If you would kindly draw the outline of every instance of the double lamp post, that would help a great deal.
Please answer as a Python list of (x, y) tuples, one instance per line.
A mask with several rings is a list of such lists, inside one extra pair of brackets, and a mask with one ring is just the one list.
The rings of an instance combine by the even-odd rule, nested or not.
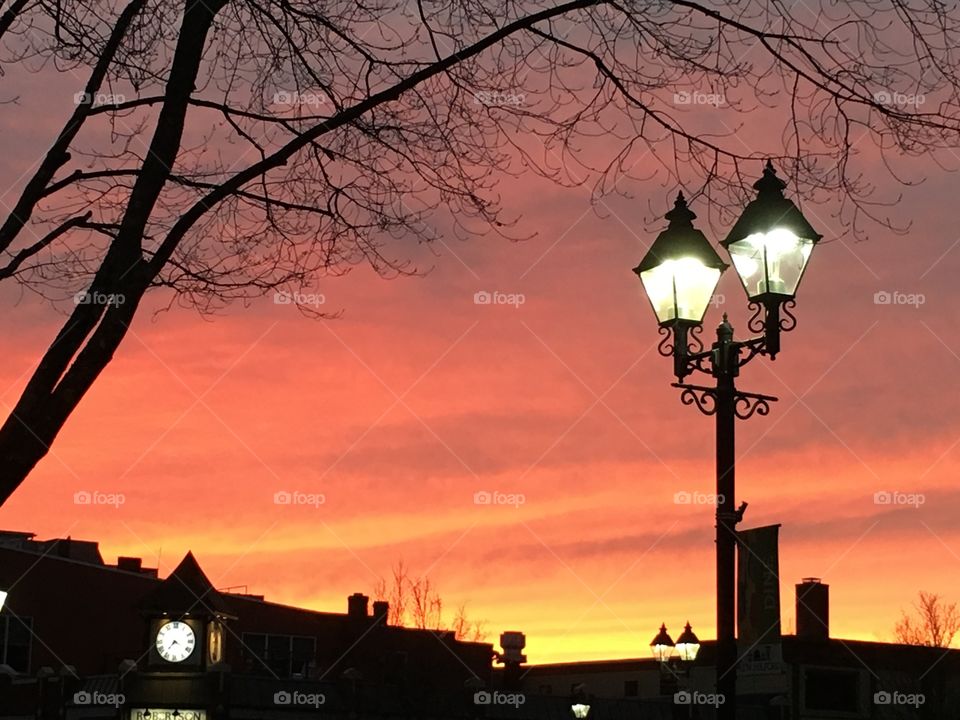
[[(703, 414), (716, 416), (716, 610), (717, 614), (716, 691), (722, 699), (718, 709), (718, 720), (736, 719), (736, 665), (738, 660), (735, 631), (735, 580), (736, 524), (742, 519), (747, 503), (735, 507), (735, 420), (769, 413), (772, 396), (740, 391), (734, 383), (741, 367), (760, 354), (774, 359), (780, 350), (780, 333), (794, 329), (796, 320), (790, 311), (813, 248), (821, 237), (783, 192), (786, 186), (768, 161), (761, 177), (753, 186), (758, 191), (721, 245), (725, 248), (744, 287), (753, 315), (746, 325), (757, 336), (738, 341), (725, 313), (717, 332), (717, 340), (706, 350), (698, 334), (722, 272), (728, 267), (701, 231), (692, 226), (695, 217), (681, 193), (665, 218), (670, 222), (635, 269), (656, 315), (662, 340), (658, 348), (662, 356), (672, 357), (682, 404), (695, 404)], [(712, 387), (685, 383), (685, 377), (696, 372), (711, 376), (715, 381)]]

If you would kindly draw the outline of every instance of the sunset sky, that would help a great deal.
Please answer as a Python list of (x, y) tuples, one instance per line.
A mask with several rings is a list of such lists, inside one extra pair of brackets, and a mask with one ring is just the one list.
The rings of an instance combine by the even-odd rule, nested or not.
[[(714, 637), (714, 557), (712, 508), (674, 503), (676, 492), (713, 492), (713, 421), (680, 403), (668, 360), (658, 355), (654, 316), (632, 271), (659, 230), (678, 188), (629, 181), (630, 198), (610, 197), (592, 209), (589, 188), (567, 189), (527, 177), (503, 184), (506, 207), (522, 214), (520, 228), (536, 236), (518, 244), (495, 238), (389, 246), (395, 257), (411, 259), (424, 275), (385, 281), (366, 268), (318, 282), (330, 320), (309, 319), (271, 296), (206, 319), (186, 308), (154, 313), (167, 304), (162, 294), (146, 305), (117, 356), (62, 432), (52, 452), (0, 512), (1, 528), (100, 541), (105, 558), (137, 554), (166, 575), (190, 549), (218, 588), (242, 586), (277, 602), (343, 612), (350, 592), (369, 592), (398, 560), (433, 580), (449, 608), (465, 602), (471, 618), (484, 621), (491, 642), (504, 630), (523, 630), (531, 662), (645, 656), (660, 622), (677, 632), (688, 619), (702, 639)], [(890, 640), (895, 620), (923, 589), (960, 602), (960, 414), (955, 386), (960, 368), (960, 238), (956, 216), (957, 176), (917, 164), (926, 178), (887, 212), (913, 228), (903, 237), (877, 227), (863, 243), (846, 236), (830, 207), (803, 206), (810, 221), (825, 237), (812, 259), (797, 300), (798, 329), (786, 335), (776, 363), (760, 358), (742, 371), (740, 388), (779, 396), (769, 416), (738, 423), (738, 500), (749, 501), (745, 527), (781, 522), (781, 584), (784, 630), (794, 630), (793, 585), (805, 576), (822, 577), (831, 587), (831, 631), (835, 637)], [(54, 307), (0, 285), (0, 405), (6, 413), (71, 305)], [(749, 317), (742, 290), (732, 270), (724, 275), (703, 333), (709, 339), (724, 310), (742, 337)], [(24, 134), (2, 163), (6, 188), (39, 153), (50, 131), (10, 123), (3, 135)], [(76, 505), (73, 496), (81, 491), (123, 494), (120, 507)], [(517, 507), (475, 504), (474, 494), (485, 491), (524, 496)], [(877, 492), (922, 493), (920, 506), (875, 504)], [(324, 495), (318, 506), (275, 504), (277, 491)], [(522, 294), (517, 306), (475, 304), (476, 292)], [(875, 303), (882, 292), (921, 295), (913, 306)], [(700, 225), (715, 242), (723, 229)]]

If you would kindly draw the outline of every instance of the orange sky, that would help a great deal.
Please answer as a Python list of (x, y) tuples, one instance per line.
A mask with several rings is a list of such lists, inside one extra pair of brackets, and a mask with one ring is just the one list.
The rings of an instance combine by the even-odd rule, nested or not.
[[(435, 256), (420, 246), (394, 245), (393, 252), (430, 271), (425, 277), (383, 281), (365, 269), (320, 284), (327, 309), (344, 313), (333, 321), (312, 321), (270, 298), (207, 320), (183, 309), (154, 316), (146, 306), (120, 352), (26, 485), (0, 511), (0, 528), (99, 540), (106, 558), (138, 554), (168, 573), (190, 548), (218, 587), (243, 585), (276, 601), (342, 612), (351, 591), (369, 591), (398, 559), (436, 582), (450, 607), (467, 601), (470, 616), (485, 620), (491, 641), (506, 629), (525, 631), (531, 661), (644, 655), (661, 621), (676, 631), (688, 619), (702, 638), (713, 637), (713, 540), (710, 508), (674, 504), (674, 493), (713, 491), (713, 422), (679, 402), (649, 307), (631, 270), (662, 223), (649, 215), (669, 209), (675, 189), (632, 183), (635, 199), (611, 198), (594, 215), (587, 193), (526, 179), (503, 190), (536, 238), (518, 245), (490, 238), (435, 245)], [(799, 328), (783, 338), (783, 353), (774, 364), (758, 358), (739, 378), (742, 389), (780, 396), (770, 415), (738, 424), (738, 500), (749, 500), (746, 526), (780, 522), (784, 628), (793, 628), (793, 584), (810, 575), (830, 583), (834, 636), (888, 640), (899, 612), (923, 589), (960, 601), (960, 490), (960, 411), (955, 400), (960, 351), (957, 224), (951, 213), (958, 189), (956, 176), (930, 173), (927, 184), (911, 189), (891, 213), (914, 227), (906, 238), (877, 231), (868, 242), (826, 241), (815, 252), (797, 304)], [(64, 315), (0, 287), (0, 406), (7, 410)], [(721, 280), (722, 305), (707, 312), (707, 337), (725, 309), (743, 336), (748, 312), (732, 270)], [(12, 148), (2, 171), (7, 180), (21, 173), (35, 128), (23, 126), (24, 143)], [(921, 507), (876, 505), (874, 492), (923, 493)], [(75, 505), (77, 491), (121, 493), (121, 507)], [(519, 307), (475, 305), (477, 291), (524, 294)], [(807, 215), (829, 241), (842, 232), (827, 208), (810, 208)], [(319, 507), (276, 505), (273, 495), (286, 491), (324, 495)], [(478, 490), (524, 495), (520, 507), (476, 505)], [(924, 294), (919, 307), (874, 304), (879, 291)]]
[[(637, 209), (622, 201), (605, 221), (592, 216), (578, 192), (557, 190), (526, 215), (540, 237), (521, 245), (488, 240), (444, 246), (417, 261), (434, 269), (424, 278), (382, 281), (363, 270), (321, 285), (328, 308), (345, 310), (338, 321), (312, 321), (269, 299), (208, 321), (186, 311), (141, 315), (132, 336), (31, 479), (0, 512), (1, 527), (100, 540), (106, 556), (140, 554), (166, 572), (191, 548), (219, 587), (241, 585), (277, 601), (341, 611), (350, 592), (369, 589), (399, 559), (435, 580), (451, 606), (467, 600), (471, 616), (485, 619), (492, 640), (504, 629), (524, 630), (532, 661), (642, 655), (659, 622), (677, 629), (688, 618), (703, 638), (712, 636), (713, 548), (709, 508), (673, 504), (674, 492), (712, 491), (712, 422), (677, 401), (667, 361), (657, 356), (655, 326), (630, 269), (650, 236)], [(792, 585), (804, 576), (821, 576), (832, 585), (832, 632), (844, 637), (883, 638), (919, 588), (960, 599), (957, 472), (960, 432), (952, 382), (960, 365), (955, 284), (960, 251), (944, 252), (955, 239), (951, 222), (924, 212), (910, 238), (825, 243), (814, 256), (798, 307), (799, 329), (784, 338), (784, 352), (774, 365), (761, 359), (743, 372), (741, 387), (782, 397), (770, 416), (739, 424), (739, 495), (750, 502), (747, 525), (782, 522), (782, 581), (785, 628), (793, 628)], [(7, 350), (0, 366), (4, 404), (9, 405), (59, 316), (29, 301), (16, 305), (8, 294), (2, 321)], [(882, 490), (925, 493), (921, 508), (875, 506), (872, 494)], [(737, 281), (728, 274), (719, 289), (739, 330), (747, 317)], [(926, 293), (921, 308), (873, 305), (879, 290)], [(475, 505), (472, 496), (482, 490), (524, 494), (519, 508)], [(74, 505), (75, 491), (123, 493), (121, 508)], [(521, 307), (475, 305), (477, 290), (525, 294)], [(275, 505), (277, 490), (324, 494), (321, 507)], [(709, 329), (720, 319), (716, 308), (707, 315)], [(663, 190), (650, 191), (665, 206)]]

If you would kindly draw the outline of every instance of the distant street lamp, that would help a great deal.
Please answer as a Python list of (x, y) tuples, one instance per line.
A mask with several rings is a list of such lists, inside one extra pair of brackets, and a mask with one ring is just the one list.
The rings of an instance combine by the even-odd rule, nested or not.
[(650, 644), (653, 655), (661, 664), (669, 663), (672, 659), (677, 658), (683, 663), (691, 664), (695, 661), (700, 649), (699, 640), (692, 630), (691, 625), (687, 622), (684, 630), (674, 644), (663, 623), (659, 631)]
[(650, 643), (654, 657), (658, 662), (663, 663), (667, 662), (672, 655), (675, 649), (675, 644), (669, 635), (664, 623), (662, 624), (659, 632)]
[(581, 683), (574, 686), (572, 690), (571, 706), (570, 707), (572, 715), (575, 720), (586, 720), (589, 715), (591, 707), (589, 703), (589, 698), (584, 684)]
[[(663, 339), (658, 348), (662, 355), (672, 358), (681, 400), (685, 405), (695, 404), (702, 413), (716, 416), (716, 473), (717, 507), (716, 519), (717, 691), (725, 700), (718, 708), (717, 720), (735, 720), (736, 714), (735, 562), (736, 528), (747, 506), (735, 507), (735, 419), (768, 414), (772, 396), (739, 391), (734, 384), (741, 367), (760, 354), (774, 359), (780, 350), (780, 333), (792, 330), (797, 323), (790, 310), (814, 246), (821, 239), (794, 204), (782, 194), (786, 186), (768, 161), (761, 178), (753, 185), (757, 192), (721, 245), (726, 249), (741, 280), (754, 314), (747, 324), (750, 331), (763, 334), (745, 341), (735, 340), (726, 313), (717, 330), (717, 341), (706, 351), (698, 335), (706, 311), (723, 270), (727, 267), (701, 232), (692, 226), (693, 215), (681, 193), (666, 217), (670, 224), (656, 239), (636, 269), (655, 313)], [(712, 376), (716, 381), (713, 387), (684, 384), (685, 377), (696, 371)]]
[(692, 663), (695, 661), (700, 649), (700, 645), (699, 640), (692, 630), (690, 623), (687, 621), (684, 631), (678, 638), (676, 644), (676, 649), (679, 656), (683, 662)]

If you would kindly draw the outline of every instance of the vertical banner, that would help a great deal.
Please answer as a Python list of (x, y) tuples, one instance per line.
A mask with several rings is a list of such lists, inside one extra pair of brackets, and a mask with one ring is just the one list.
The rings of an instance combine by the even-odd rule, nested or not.
[(778, 533), (780, 524), (738, 531), (738, 643), (743, 654), (752, 646), (774, 644), (779, 644), (781, 635), (778, 548)]

